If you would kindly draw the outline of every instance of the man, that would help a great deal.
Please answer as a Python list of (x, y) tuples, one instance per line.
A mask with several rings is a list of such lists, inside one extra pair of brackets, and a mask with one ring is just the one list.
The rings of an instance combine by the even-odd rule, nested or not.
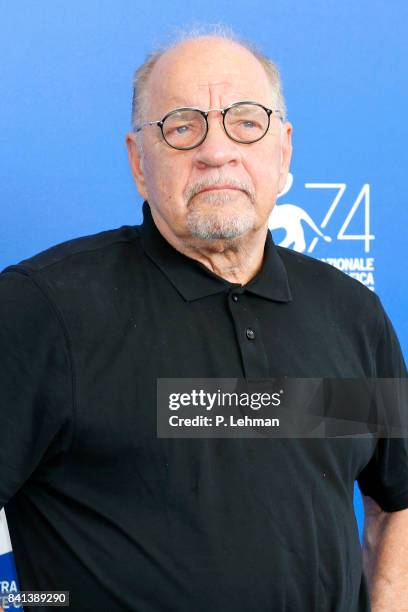
[[(62, 244), (4, 271), (0, 278), (2, 373), (0, 505), (5, 504), (20, 582), (23, 589), (70, 590), (72, 610), (236, 612), (369, 611), (368, 578), (374, 612), (407, 610), (408, 490), (408, 451), (405, 440), (363, 438), (327, 439), (164, 439), (156, 436), (156, 383), (158, 378), (403, 377), (406, 370), (392, 327), (375, 295), (334, 268), (274, 245), (266, 225), (278, 193), (284, 187), (290, 162), (292, 126), (287, 121), (276, 68), (264, 58), (230, 39), (203, 36), (186, 40), (150, 58), (135, 76), (134, 131), (127, 135), (130, 163), (140, 194), (145, 198), (142, 227), (126, 227)], [(353, 509), (353, 483), (356, 478), (366, 498), (365, 575)]]

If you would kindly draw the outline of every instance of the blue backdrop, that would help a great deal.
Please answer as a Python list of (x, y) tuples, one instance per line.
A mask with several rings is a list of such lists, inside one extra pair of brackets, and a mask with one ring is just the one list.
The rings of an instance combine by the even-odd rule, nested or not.
[[(282, 242), (287, 234), (297, 236), (291, 246), (345, 269), (379, 294), (397, 330), (403, 349), (408, 347), (405, 232), (407, 224), (405, 150), (408, 135), (405, 115), (408, 105), (406, 28), (408, 5), (405, 1), (363, 0), (359, 2), (323, 0), (266, 2), (175, 0), (171, 3), (119, 0), (44, 0), (40, 3), (29, 0), (3, 4), (0, 25), (0, 108), (0, 189), (1, 196), (0, 269), (64, 239), (122, 225), (140, 223), (141, 205), (128, 169), (124, 135), (129, 126), (132, 72), (152, 47), (182, 27), (197, 23), (224, 23), (255, 44), (276, 61), (281, 70), (290, 119), (294, 126), (293, 186), (279, 200), (278, 205), (293, 204), (293, 208), (283, 207), (271, 220), (276, 242)], [(13, 566), (6, 540), (0, 534), (0, 585), (4, 591), (12, 586)], [(362, 523), (361, 499), (356, 493), (356, 509), (360, 530)], [(318, 231), (332, 239), (324, 241)]]

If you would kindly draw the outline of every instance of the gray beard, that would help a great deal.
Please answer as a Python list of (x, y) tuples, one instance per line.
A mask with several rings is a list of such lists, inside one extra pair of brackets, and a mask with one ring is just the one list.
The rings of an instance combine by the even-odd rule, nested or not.
[(201, 210), (199, 205), (191, 207), (187, 215), (187, 226), (192, 236), (205, 240), (212, 240), (223, 239), (230, 240), (240, 237), (248, 231), (253, 228), (255, 215), (252, 205), (248, 202), (245, 212), (232, 216), (228, 215), (219, 217), (217, 214), (217, 206), (222, 206), (229, 203), (232, 199), (229, 194), (208, 194), (206, 197), (206, 203), (212, 203), (214, 207), (214, 213), (205, 213)]

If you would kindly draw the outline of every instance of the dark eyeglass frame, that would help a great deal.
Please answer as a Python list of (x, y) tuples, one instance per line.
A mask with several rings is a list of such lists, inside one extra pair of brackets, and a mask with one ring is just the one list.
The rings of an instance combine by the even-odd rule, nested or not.
[[(283, 124), (283, 119), (282, 112), (278, 109), (271, 109), (257, 102), (251, 101), (240, 101), (232, 104), (225, 108), (215, 108), (204, 111), (198, 108), (192, 107), (183, 107), (175, 109), (169, 112), (160, 120), (147, 121), (133, 130), (136, 133), (141, 131), (145, 126), (158, 125), (161, 130), (162, 136), (167, 145), (174, 149), (181, 150), (191, 150), (201, 145), (204, 141), (208, 133), (209, 128), (208, 121), (208, 116), (210, 112), (220, 112), (223, 118), (223, 127), (225, 132), (230, 139), (241, 144), (252, 144), (262, 139), (268, 132), (270, 125), (270, 119), (273, 114), (277, 115)], [(228, 133), (225, 123), (226, 116), (229, 110), (241, 105), (249, 105), (247, 104), (262, 108), (266, 113), (268, 117), (268, 122), (264, 134), (258, 138), (249, 142), (236, 139)], [(167, 118), (181, 111), (196, 111), (200, 113), (205, 120), (205, 131), (202, 138), (198, 143), (188, 147), (177, 147), (169, 143), (164, 134), (163, 125)]]

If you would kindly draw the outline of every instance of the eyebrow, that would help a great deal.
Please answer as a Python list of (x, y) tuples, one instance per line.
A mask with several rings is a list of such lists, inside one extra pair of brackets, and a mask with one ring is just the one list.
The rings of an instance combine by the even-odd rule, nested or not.
[[(164, 112), (168, 113), (181, 108), (185, 108), (202, 109), (202, 105), (195, 104), (186, 102), (186, 100), (175, 96), (170, 99), (168, 105), (168, 109)], [(233, 104), (240, 101), (242, 100), (234, 100)], [(231, 103), (223, 107), (227, 108)]]
[(166, 105), (163, 109), (161, 115), (162, 116), (163, 116), (168, 113), (178, 109), (181, 108), (198, 108), (192, 104), (187, 103), (185, 99), (183, 99), (180, 97), (174, 96), (167, 100)]
[(175, 97), (170, 98), (169, 103), (169, 104), (173, 104), (173, 103), (179, 106), (180, 107), (184, 107), (193, 106), (190, 104), (186, 103), (185, 99), (175, 96)]

